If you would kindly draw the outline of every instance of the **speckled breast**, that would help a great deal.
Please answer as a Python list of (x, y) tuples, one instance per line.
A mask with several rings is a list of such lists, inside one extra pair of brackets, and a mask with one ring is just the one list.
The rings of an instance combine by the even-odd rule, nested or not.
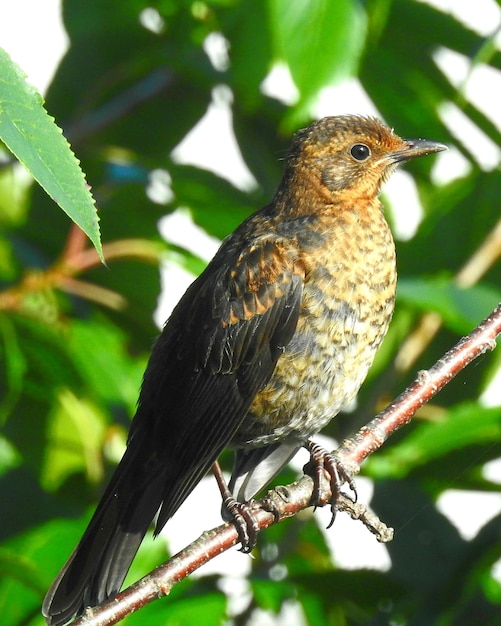
[(301, 311), (296, 332), (277, 363), (273, 376), (267, 385), (257, 395), (233, 445), (260, 446), (291, 439), (301, 443), (320, 430), (345, 406), (354, 399), (374, 359), (376, 353), (386, 333), (393, 312), (396, 286), (395, 250), (392, 237), (378, 204), (377, 210), (347, 211), (324, 229), (326, 244), (311, 250), (301, 247), (301, 260), (307, 269)]

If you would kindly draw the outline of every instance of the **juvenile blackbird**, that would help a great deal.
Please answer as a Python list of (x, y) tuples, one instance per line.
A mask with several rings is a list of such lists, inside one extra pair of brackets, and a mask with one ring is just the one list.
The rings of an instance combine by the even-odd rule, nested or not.
[(378, 197), (382, 184), (402, 161), (446, 149), (443, 144), (422, 140), (403, 140), (377, 119), (356, 116), (340, 116), (320, 119), (295, 135), (281, 183), (271, 203), (248, 218), (224, 240), (213, 260), (180, 300), (155, 345), (146, 370), (126, 450), (82, 538), (48, 592), (42, 608), (48, 624), (61, 625), (90, 605), (97, 605), (118, 592), (143, 537), (158, 511), (155, 533), (159, 532), (227, 446), (235, 449), (235, 461), (229, 487), (237, 501), (246, 502), (262, 489), (304, 444), (314, 449), (309, 440), (355, 397), (386, 332), (394, 307), (396, 276), (394, 243)]

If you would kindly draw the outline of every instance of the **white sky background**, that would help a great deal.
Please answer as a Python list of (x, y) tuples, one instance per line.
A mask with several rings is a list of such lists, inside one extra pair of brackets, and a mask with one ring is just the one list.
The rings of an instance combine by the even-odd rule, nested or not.
[[(2, 0), (0, 4), (0, 44), (27, 73), (29, 81), (43, 93), (50, 82), (54, 68), (67, 47), (67, 38), (60, 19), (60, 0)], [(215, 89), (213, 103), (202, 123), (176, 149), (175, 156), (181, 161), (204, 166), (225, 174), (234, 184), (247, 189), (255, 183), (240, 154), (231, 130), (231, 94), (228, 89)], [(501, 79), (500, 72), (481, 66), (471, 71), (469, 60), (444, 48), (436, 53), (436, 61), (454, 85), (463, 85), (466, 96), (501, 129)], [(220, 523), (218, 492), (213, 479), (205, 479), (184, 505), (181, 513), (168, 523), (166, 532), (172, 549), (180, 548), (207, 528)], [(374, 541), (363, 527), (339, 514), (334, 528), (326, 535), (338, 562), (347, 567), (369, 566), (386, 568), (389, 564), (386, 549)], [(451, 490), (440, 499), (439, 507), (455, 524), (462, 519), (461, 532), (465, 537), (473, 537), (482, 525), (501, 510), (501, 496), (485, 494), (467, 494)], [(441, 112), (444, 121), (454, 134), (460, 134), (484, 169), (488, 171), (500, 165), (501, 149), (480, 131), (453, 105), (446, 105)], [(476, 0), (472, 2), (459, 2), (455, 0), (433, 0), (432, 4), (452, 13), (482, 35), (488, 36), (501, 26), (501, 10), (494, 0)], [(378, 115), (377, 111), (356, 80), (352, 80), (337, 87), (326, 89), (315, 108), (316, 116), (353, 112)], [(412, 235), (420, 221), (421, 211), (412, 180), (403, 170), (393, 176), (385, 191), (393, 206), (399, 207), (398, 198), (405, 194), (406, 220), (399, 220), (397, 236), (404, 238)], [(179, 216), (167, 218), (162, 225), (162, 233), (171, 240), (181, 237), (185, 246), (187, 231), (195, 252), (209, 260), (219, 243), (196, 229), (182, 211)], [(193, 277), (172, 266), (164, 273), (164, 285), (168, 280), (170, 299), (164, 298), (156, 319), (161, 323)], [(434, 175), (437, 181), (445, 181), (464, 174), (470, 165), (453, 146), (448, 152), (438, 155)], [(249, 557), (233, 550), (212, 561), (203, 571), (243, 573), (250, 568)], [(275, 93), (279, 84), (281, 97), (294, 99), (294, 88), (285, 70), (278, 68), (264, 88)], [(361, 501), (369, 501), (371, 492), (370, 481), (357, 478)], [(490, 463), (486, 471), (501, 482), (499, 464)], [(212, 50), (224, 63), (224, 47), (215, 39)], [(473, 497), (483, 499), (484, 506), (469, 506)], [(241, 602), (245, 601), (245, 588), (236, 592)], [(300, 470), (306, 459), (302, 455), (295, 465)], [(315, 515), (329, 517), (325, 511), (317, 511)], [(205, 153), (202, 161), (193, 155)], [(494, 388), (499, 389), (501, 382), (498, 378)], [(215, 131), (218, 137), (217, 142), (212, 141)], [(209, 155), (205, 147), (212, 146)], [(205, 512), (200, 520), (200, 509)], [(499, 402), (498, 397), (489, 402)]]

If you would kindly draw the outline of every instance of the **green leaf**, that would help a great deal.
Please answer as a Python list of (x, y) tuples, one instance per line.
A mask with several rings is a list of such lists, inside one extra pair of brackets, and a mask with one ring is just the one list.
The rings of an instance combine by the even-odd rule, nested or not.
[(270, 9), (272, 29), (275, 40), (277, 57), (285, 61), (288, 65), (293, 79), (300, 92), (300, 101), (305, 104), (310, 102), (323, 87), (351, 76), (356, 69), (365, 40), (366, 18), (360, 3), (349, 0), (318, 0), (314, 3), (307, 0), (270, 0)]
[(430, 279), (412, 278), (402, 278), (398, 284), (398, 298), (424, 311), (432, 310), (440, 314), (448, 328), (461, 334), (466, 334), (486, 317), (497, 305), (501, 298), (501, 291), (492, 287), (481, 284), (468, 288), (462, 288), (456, 285), (452, 279), (444, 277)]
[(127, 625), (161, 624), (165, 626), (191, 626), (195, 624), (203, 624), (209, 626), (214, 626), (225, 623), (227, 619), (227, 609), (225, 595), (221, 592), (212, 592), (199, 596), (191, 595), (172, 603), (169, 598), (160, 598), (158, 602), (151, 603), (129, 616), (126, 621)]
[[(80, 377), (73, 363), (73, 356), (63, 332), (54, 323), (52, 303), (41, 294), (28, 303), (26, 315), (14, 315), (7, 319), (2, 318), (1, 329), (3, 333), (2, 338), (12, 364), (8, 364), (10, 381), (18, 392), (22, 391), (31, 397), (47, 402), (56, 387), (66, 386), (70, 388), (77, 388), (80, 383)], [(32, 311), (38, 311), (40, 320), (28, 314)]]
[(44, 590), (41, 581), (41, 574), (37, 567), (36, 560), (24, 553), (26, 545), (22, 544), (22, 552), (17, 553), (4, 548), (0, 550), (0, 595), (0, 609), (4, 623), (15, 624), (27, 623), (28, 616), (35, 614)]
[[(3, 623), (12, 625), (35, 624), (42, 626), (44, 622), (40, 612), (42, 599), (53, 577), (69, 555), (84, 530), (83, 520), (57, 521), (35, 527), (8, 540), (0, 550), (0, 611)], [(30, 503), (26, 502), (26, 508), (29, 509)]]
[(135, 410), (138, 392), (147, 360), (147, 354), (133, 358), (126, 352), (127, 342), (127, 337), (121, 329), (102, 316), (96, 316), (97, 319), (75, 320), (67, 337), (67, 344), (71, 351), (74, 365), (90, 389), (90, 396), (96, 401), (101, 400), (105, 403), (113, 403), (120, 406), (126, 405), (131, 416)]
[(0, 400), (0, 424), (3, 424), (10, 413), (22, 391), (23, 380), (26, 373), (27, 365), (22, 351), (20, 347), (15, 327), (6, 315), (0, 315), (0, 361), (5, 381), (5, 389)]
[(77, 160), (61, 131), (43, 107), (43, 101), (39, 93), (25, 81), (25, 77), (19, 67), (12, 61), (4, 50), (0, 49), (0, 137), (41, 186), (68, 215), (87, 235), (94, 245), (102, 261), (104, 262), (100, 239), (97, 213), (93, 199)]
[(5, 438), (2, 436), (0, 436), (0, 476), (4, 475), (9, 470), (21, 464), (22, 459), (20, 455), (13, 445)]
[[(399, 583), (395, 581), (389, 581), (382, 572), (366, 569), (343, 571), (334, 569), (326, 572), (291, 577), (291, 581), (300, 588), (298, 598), (312, 594), (320, 599), (327, 611), (336, 611), (341, 606), (364, 608), (373, 612), (382, 598), (389, 599), (396, 596), (400, 590)], [(328, 624), (347, 623), (343, 622), (329, 621)], [(371, 623), (359, 621), (358, 623)]]
[[(0, 222), (4, 225), (10, 226), (20, 224), (25, 218), (28, 206), (29, 196), (32, 180), (30, 176), (21, 168), (7, 167), (0, 172)], [(3, 150), (0, 150), (0, 158), (3, 158)], [(5, 149), (5, 156), (9, 155)], [(0, 267), (4, 264), (0, 260)]]
[(47, 491), (55, 491), (69, 475), (80, 470), (85, 469), (92, 482), (98, 482), (102, 479), (104, 471), (101, 454), (105, 425), (105, 419), (98, 409), (89, 402), (78, 398), (68, 390), (62, 390), (59, 395), (59, 404), (55, 408), (50, 418), (47, 434), (48, 444), (44, 458), (44, 462), (40, 478), (43, 486)]
[(380, 477), (403, 477), (416, 467), (421, 466), (435, 459), (465, 447), (499, 441), (501, 437), (501, 407), (485, 408), (475, 403), (465, 403), (450, 410), (443, 421), (423, 424), (408, 434), (404, 440), (397, 446), (392, 448), (386, 453), (379, 453), (369, 459), (366, 466), (370, 475)]
[(232, 11), (227, 14), (226, 20), (227, 24), (224, 33), (230, 43), (230, 50), (232, 73), (232, 88), (237, 90), (246, 109), (251, 108), (262, 98), (260, 86), (270, 68), (271, 47), (270, 34), (270, 26), (267, 19), (268, 0), (244, 0), (234, 6)]
[(255, 602), (261, 609), (270, 611), (276, 614), (279, 613), (285, 601), (294, 597), (294, 587), (288, 580), (280, 581), (269, 579), (257, 579), (252, 582), (252, 587)]

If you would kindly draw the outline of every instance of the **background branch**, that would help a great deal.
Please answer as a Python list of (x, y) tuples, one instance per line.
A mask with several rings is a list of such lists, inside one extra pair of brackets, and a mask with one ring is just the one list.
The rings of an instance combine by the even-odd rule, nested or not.
[[(30, 295), (48, 290), (57, 289), (96, 302), (112, 309), (119, 310), (125, 308), (127, 302), (125, 298), (120, 294), (95, 284), (76, 279), (78, 275), (99, 265), (100, 259), (95, 249), (88, 246), (87, 239), (82, 230), (76, 225), (72, 225), (61, 257), (51, 266), (43, 270), (29, 268), (18, 283), (0, 292), (0, 311), (21, 309), (25, 298)], [(145, 239), (127, 239), (110, 242), (103, 245), (103, 253), (107, 262), (134, 258), (144, 262), (152, 263), (156, 265), (160, 260), (164, 246), (156, 242)]]

